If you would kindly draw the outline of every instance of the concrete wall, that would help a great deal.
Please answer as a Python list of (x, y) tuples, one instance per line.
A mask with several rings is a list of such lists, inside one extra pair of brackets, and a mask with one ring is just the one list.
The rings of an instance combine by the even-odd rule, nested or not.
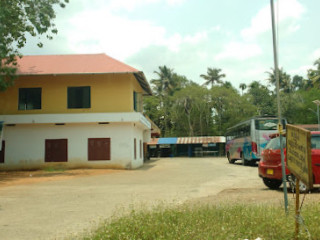
[[(120, 112), (134, 112), (133, 95), (134, 91), (141, 94), (143, 90), (133, 75), (128, 73), (122, 74), (91, 74), (63, 75), (55, 76), (51, 75), (39, 76), (21, 76), (15, 80), (14, 86), (9, 88), (4, 92), (0, 92), (0, 115), (21, 114), (37, 114), (60, 113), (77, 113)], [(71, 109), (67, 109), (67, 87), (90, 86), (91, 92), (91, 108)], [(18, 106), (19, 88), (42, 88), (41, 109), (33, 110), (18, 110)]]
[[(44, 168), (52, 165), (56, 165), (73, 168), (78, 167), (95, 167), (118, 168), (123, 168), (128, 169), (141, 167), (143, 163), (143, 150), (140, 157), (140, 142), (148, 141), (148, 139), (144, 140), (144, 135), (147, 130), (143, 129), (141, 125), (134, 123), (112, 123), (108, 124), (88, 123), (69, 123), (65, 125), (43, 124), (19, 124), (12, 126), (4, 126), (3, 137), (5, 141), (5, 163), (0, 164), (0, 169), (4, 170), (9, 169), (31, 169)], [(68, 163), (44, 163), (45, 149), (45, 139), (61, 139), (64, 138), (68, 139)], [(88, 138), (111, 138), (111, 160), (99, 161), (87, 161), (88, 151)], [(137, 138), (137, 158), (134, 160), (134, 138)]]

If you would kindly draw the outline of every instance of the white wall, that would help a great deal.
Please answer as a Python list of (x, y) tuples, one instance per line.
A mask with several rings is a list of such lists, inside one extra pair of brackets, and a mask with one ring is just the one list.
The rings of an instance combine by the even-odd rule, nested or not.
[[(0, 165), (0, 169), (36, 168), (47, 166), (52, 163), (44, 163), (45, 145), (45, 139), (57, 139), (68, 138), (68, 167), (86, 167), (90, 166), (99, 167), (126, 168), (135, 168), (140, 167), (143, 163), (143, 153), (140, 159), (139, 146), (140, 139), (143, 143), (143, 133), (144, 129), (138, 124), (130, 123), (112, 123), (108, 124), (88, 123), (72, 123), (58, 126), (53, 124), (18, 124), (14, 126), (4, 126), (4, 139), (6, 143), (5, 150), (5, 163)], [(87, 161), (88, 151), (88, 138), (111, 138), (111, 160), (101, 161)], [(133, 139), (137, 138), (137, 160), (134, 159)], [(65, 165), (60, 163), (58, 165)]]
[[(142, 165), (144, 156), (143, 151), (144, 134), (144, 130), (139, 127), (139, 125), (135, 124), (133, 124), (132, 135), (132, 139), (131, 144), (132, 142), (132, 154), (133, 158), (132, 163), (132, 168), (136, 168)], [(134, 159), (134, 138), (136, 138), (136, 159)], [(141, 158), (140, 155), (140, 140), (142, 144), (141, 154)]]

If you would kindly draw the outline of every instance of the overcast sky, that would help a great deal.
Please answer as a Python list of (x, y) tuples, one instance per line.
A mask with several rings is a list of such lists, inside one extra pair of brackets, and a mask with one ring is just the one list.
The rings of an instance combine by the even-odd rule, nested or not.
[[(153, 73), (160, 66), (165, 65), (181, 75), (185, 75), (189, 79), (202, 85), (203, 81), (198, 75), (206, 73), (208, 67), (219, 68), (227, 75), (226, 80), (231, 82), (237, 89), (240, 83), (248, 84), (255, 79), (266, 85), (267, 72), (273, 65), (273, 58), (270, 5), (270, 0), (71, 0), (65, 9), (58, 8), (55, 22), (59, 31), (52, 41), (43, 41), (45, 45), (41, 50), (36, 45), (37, 39), (28, 38), (28, 44), (21, 52), (26, 55), (59, 54), (104, 53), (128, 64), (144, 72), (149, 81), (157, 76)], [(312, 67), (315, 60), (320, 57), (320, 41), (319, 20), (320, 0), (281, 0), (274, 5), (280, 7), (276, 12), (278, 19), (279, 64), (285, 71), (291, 75), (299, 74), (305, 76), (306, 70)]]

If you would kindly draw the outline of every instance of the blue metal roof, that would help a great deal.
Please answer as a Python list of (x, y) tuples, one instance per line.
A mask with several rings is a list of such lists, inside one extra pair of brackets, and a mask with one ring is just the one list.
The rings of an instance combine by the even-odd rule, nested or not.
[(159, 144), (176, 144), (177, 142), (177, 137), (171, 137), (169, 138), (159, 138), (158, 143)]

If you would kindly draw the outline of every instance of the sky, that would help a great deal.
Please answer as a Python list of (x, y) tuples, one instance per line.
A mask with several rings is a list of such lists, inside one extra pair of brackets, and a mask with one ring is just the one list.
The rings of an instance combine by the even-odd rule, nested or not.
[[(28, 35), (27, 46), (20, 51), (25, 55), (104, 53), (144, 72), (149, 82), (158, 76), (154, 73), (161, 66), (165, 65), (176, 72), (201, 85), (204, 81), (199, 74), (206, 74), (208, 68), (220, 68), (226, 75), (225, 81), (231, 82), (234, 87), (238, 88), (241, 83), (249, 84), (253, 81), (258, 81), (262, 84), (267, 85), (267, 71), (274, 67), (272, 37), (270, 1), (265, 0), (116, 0), (71, 0), (64, 9), (57, 7), (55, 23), (58, 29), (58, 34), (50, 41), (43, 38), (39, 39), (44, 43), (44, 48), (38, 48), (36, 44), (39, 40)], [(292, 76), (298, 74), (305, 77), (308, 69), (314, 68), (313, 64), (316, 59), (320, 58), (320, 43), (319, 18), (320, 0), (280, 0), (275, 2), (278, 46), (279, 66)]]

